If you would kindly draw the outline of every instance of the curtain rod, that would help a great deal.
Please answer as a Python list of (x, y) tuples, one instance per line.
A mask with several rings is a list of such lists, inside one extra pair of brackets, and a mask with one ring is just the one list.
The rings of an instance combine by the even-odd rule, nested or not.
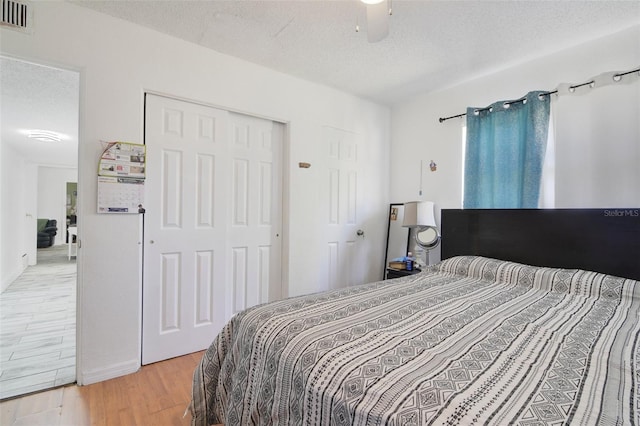
[[(622, 73), (618, 73), (613, 75), (613, 80), (616, 82), (620, 81), (621, 77), (630, 74), (637, 72), (640, 72), (640, 68)], [(577, 88), (579, 88), (588, 85), (593, 85), (595, 81), (595, 78), (587, 82), (569, 87), (569, 91), (573, 92)], [(439, 122), (442, 123), (445, 121), (455, 118), (466, 116), (466, 113), (463, 113), (443, 118), (439, 118)], [(540, 97), (549, 96), (558, 93), (557, 88), (556, 90), (544, 92), (537, 95)], [(516, 103), (521, 102), (527, 98), (523, 97), (516, 100), (503, 102), (506, 105), (510, 105)], [(474, 111), (480, 112), (485, 111), (491, 109), (491, 105), (489, 107), (477, 109)]]

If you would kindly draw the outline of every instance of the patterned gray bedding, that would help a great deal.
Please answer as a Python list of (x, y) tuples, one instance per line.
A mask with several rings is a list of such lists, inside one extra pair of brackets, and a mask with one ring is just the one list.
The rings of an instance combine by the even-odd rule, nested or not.
[(509, 424), (526, 425), (575, 424), (640, 424), (640, 282), (587, 271), (537, 267), (479, 257), (466, 256), (448, 259), (414, 276), (283, 300), (251, 308), (234, 316), (208, 348), (194, 374), (192, 410), (193, 425), (348, 425)]

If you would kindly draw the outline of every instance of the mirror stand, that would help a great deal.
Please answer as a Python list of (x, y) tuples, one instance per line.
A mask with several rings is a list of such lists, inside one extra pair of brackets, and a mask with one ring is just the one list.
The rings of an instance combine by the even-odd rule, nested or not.
[(429, 257), (429, 251), (433, 249), (439, 245), (441, 238), (439, 231), (436, 227), (423, 227), (419, 228), (416, 228), (414, 238), (417, 246), (421, 248), (424, 253), (425, 259), (424, 265), (422, 265), (422, 259), (419, 260), (419, 263), (424, 267), (429, 266), (428, 255)]

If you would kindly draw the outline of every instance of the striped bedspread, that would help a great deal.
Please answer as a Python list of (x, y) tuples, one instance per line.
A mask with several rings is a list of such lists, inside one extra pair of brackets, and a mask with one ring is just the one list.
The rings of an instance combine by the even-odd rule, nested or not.
[(220, 423), (227, 425), (466, 425), (470, 424), (521, 425), (589, 425), (640, 424), (640, 282), (587, 271), (536, 267), (479, 257), (456, 257), (442, 262), (421, 273), (408, 277), (284, 300), (248, 309), (234, 316), (209, 347), (194, 374), (192, 409), (193, 425)]

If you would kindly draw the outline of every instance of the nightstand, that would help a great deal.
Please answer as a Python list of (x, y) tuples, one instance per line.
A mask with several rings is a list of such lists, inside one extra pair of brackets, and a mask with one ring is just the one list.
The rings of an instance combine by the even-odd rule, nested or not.
[(416, 268), (412, 270), (408, 271), (409, 270), (401, 270), (389, 268), (387, 268), (386, 271), (386, 278), (384, 279), (389, 279), (398, 278), (406, 276), (415, 274), (421, 272), (421, 270)]

